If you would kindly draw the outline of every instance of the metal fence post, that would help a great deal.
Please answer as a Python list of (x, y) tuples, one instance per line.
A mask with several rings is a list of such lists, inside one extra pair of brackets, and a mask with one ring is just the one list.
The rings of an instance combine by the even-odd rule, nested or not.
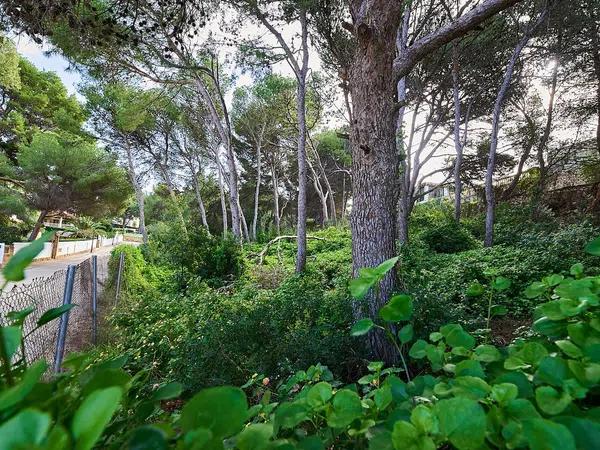
[[(59, 330), (56, 348), (54, 364), (54, 372), (58, 372), (61, 367), (64, 355), (69, 315), (70, 311), (68, 311), (62, 315), (60, 319)], [(62, 304), (65, 305), (71, 304), (76, 267), (73, 265), (68, 265)]]
[(118, 303), (119, 297), (120, 296), (121, 282), (122, 274), (124, 263), (124, 256), (125, 256), (123, 252), (120, 253), (119, 262), (117, 276), (117, 280), (115, 298), (115, 307)]
[(91, 260), (92, 276), (92, 341), (93, 345), (97, 345), (97, 255), (93, 255)]

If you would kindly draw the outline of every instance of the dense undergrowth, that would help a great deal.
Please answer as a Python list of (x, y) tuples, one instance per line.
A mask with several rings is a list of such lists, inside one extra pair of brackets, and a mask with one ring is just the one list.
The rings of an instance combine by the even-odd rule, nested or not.
[[(416, 210), (411, 245), (400, 249), (398, 272), (406, 291), (392, 298), (376, 319), (352, 320), (352, 302), (374, 286), (395, 261), (363, 273), (350, 283), (350, 234), (344, 227), (317, 231), (309, 241), (309, 270), (301, 276), (293, 274), (294, 243), (281, 239), (264, 252), (265, 242), (239, 248), (232, 240), (222, 240), (189, 226), (185, 235), (175, 227), (157, 230), (149, 247), (119, 246), (109, 262), (114, 274), (120, 252), (126, 253), (120, 304), (108, 318), (110, 329), (106, 344), (89, 353), (71, 356), (64, 366), (69, 370), (55, 378), (42, 380), (43, 362), (28, 366), (15, 360), (3, 374), (0, 396), (0, 435), (3, 448), (52, 448), (207, 449), (306, 449), (349, 448), (390, 449), (481, 448), (588, 449), (600, 447), (600, 322), (600, 239), (593, 240), (600, 232), (588, 223), (562, 224), (556, 219), (509, 231), (516, 211), (508, 210), (499, 219), (502, 243), (486, 250), (479, 245), (476, 218), (460, 226), (453, 224), (444, 209), (427, 207)], [(369, 359), (363, 335), (384, 331), (403, 357), (396, 368)], [(26, 312), (10, 317), (11, 325), (2, 329), (8, 358), (18, 350), (20, 327)], [(433, 230), (460, 227), (453, 244)], [(114, 280), (105, 293), (113, 296)]]

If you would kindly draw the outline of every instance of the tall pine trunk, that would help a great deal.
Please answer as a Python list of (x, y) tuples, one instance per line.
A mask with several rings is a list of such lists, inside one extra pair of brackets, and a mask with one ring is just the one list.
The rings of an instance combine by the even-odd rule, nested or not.
[(453, 78), (454, 116), (454, 140), (456, 156), (454, 170), (455, 200), (454, 217), (456, 222), (460, 222), (462, 205), (462, 187), (461, 170), (463, 158), (463, 147), (460, 130), (461, 116), (460, 89), (459, 51), (456, 41), (453, 45), (452, 74)]
[(128, 173), (134, 189), (139, 211), (139, 231), (142, 235), (143, 243), (148, 244), (148, 236), (145, 224), (145, 211), (144, 207), (145, 201), (145, 197), (136, 172), (133, 157), (132, 150), (128, 140), (126, 139), (125, 147), (127, 156), (128, 168)]
[(271, 170), (272, 175), (273, 197), (273, 202), (274, 211), (273, 209), (275, 231), (278, 237), (281, 234), (280, 223), (280, 218), (279, 195), (279, 190), (278, 179), (274, 165), (272, 165)]
[[(369, 24), (358, 24), (356, 28), (357, 48), (349, 75), (353, 107), (353, 124), (351, 128), (353, 203), (351, 217), (353, 272), (356, 277), (360, 268), (374, 267), (386, 260), (396, 256), (395, 210), (397, 197), (398, 164), (399, 160), (396, 145), (396, 134), (398, 111), (396, 104), (396, 82), (392, 68), (396, 50), (395, 46), (397, 26), (401, 12), (401, 2), (390, 2), (387, 8), (370, 17)], [(369, 292), (366, 311), (357, 303), (353, 306), (356, 319), (366, 316), (376, 318), (379, 310), (397, 287), (396, 270), (391, 270), (382, 281), (377, 292)], [(382, 333), (369, 333), (369, 343), (374, 357), (393, 363), (397, 357), (396, 351), (387, 341)]]
[(258, 217), (259, 205), (260, 187), (262, 175), (261, 152), (261, 147), (260, 143), (257, 147), (257, 176), (255, 193), (254, 198), (254, 211), (253, 216), (251, 236), (252, 240), (256, 241), (257, 237), (257, 229)]

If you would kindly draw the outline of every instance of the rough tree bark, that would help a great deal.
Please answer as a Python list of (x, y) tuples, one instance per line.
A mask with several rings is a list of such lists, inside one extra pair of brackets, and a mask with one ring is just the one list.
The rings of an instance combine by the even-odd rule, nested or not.
[[(487, 0), (460, 18), (419, 40), (409, 48), (406, 54), (396, 57), (396, 33), (403, 15), (403, 2), (391, 2), (387, 0), (350, 0), (350, 6), (353, 23), (350, 27), (358, 42), (349, 73), (349, 81), (353, 105), (353, 120), (350, 134), (353, 160), (352, 164), (353, 184), (353, 209), (351, 217), (353, 268), (355, 276), (362, 267), (372, 267), (396, 255), (395, 237), (398, 167), (399, 160), (395, 141), (398, 113), (396, 88), (398, 80), (406, 76), (420, 60), (441, 46), (466, 33), (494, 14), (518, 2), (520, 0)], [(396, 274), (392, 270), (382, 281), (377, 295), (370, 293), (368, 297), (368, 311), (362, 311), (359, 305), (355, 305), (355, 315), (358, 319), (366, 313), (372, 317), (377, 317), (377, 312), (396, 288)], [(386, 361), (394, 361), (397, 355), (381, 334), (371, 333), (369, 339), (371, 348), (375, 356)]]
[(495, 208), (495, 198), (493, 186), (493, 176), (495, 169), (495, 164), (501, 113), (504, 102), (509, 89), (516, 64), (523, 50), (529, 41), (534, 31), (540, 26), (547, 16), (548, 8), (546, 7), (535, 22), (530, 24), (522, 37), (517, 44), (506, 67), (502, 84), (498, 92), (495, 102), (492, 117), (492, 128), (490, 140), (490, 147), (486, 172), (485, 185), (486, 209), (484, 246), (489, 247), (493, 246), (494, 230)]
[(44, 220), (48, 213), (48, 211), (46, 210), (42, 210), (39, 215), (37, 220), (31, 233), (28, 240), (32, 242), (36, 239), (39, 233)]

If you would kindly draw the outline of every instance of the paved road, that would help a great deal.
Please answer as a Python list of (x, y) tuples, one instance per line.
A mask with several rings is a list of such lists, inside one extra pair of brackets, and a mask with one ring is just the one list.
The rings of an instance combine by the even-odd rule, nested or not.
[[(17, 283), (9, 283), (6, 289), (10, 289), (13, 285), (27, 283), (36, 278), (49, 277), (55, 272), (67, 268), (68, 265), (80, 263), (91, 257), (92, 253), (82, 253), (58, 259), (44, 260), (32, 263), (25, 271), (25, 279)], [(98, 255), (105, 255), (110, 253), (114, 247), (110, 246), (96, 249), (93, 254)], [(0, 287), (5, 282), (0, 272)]]

